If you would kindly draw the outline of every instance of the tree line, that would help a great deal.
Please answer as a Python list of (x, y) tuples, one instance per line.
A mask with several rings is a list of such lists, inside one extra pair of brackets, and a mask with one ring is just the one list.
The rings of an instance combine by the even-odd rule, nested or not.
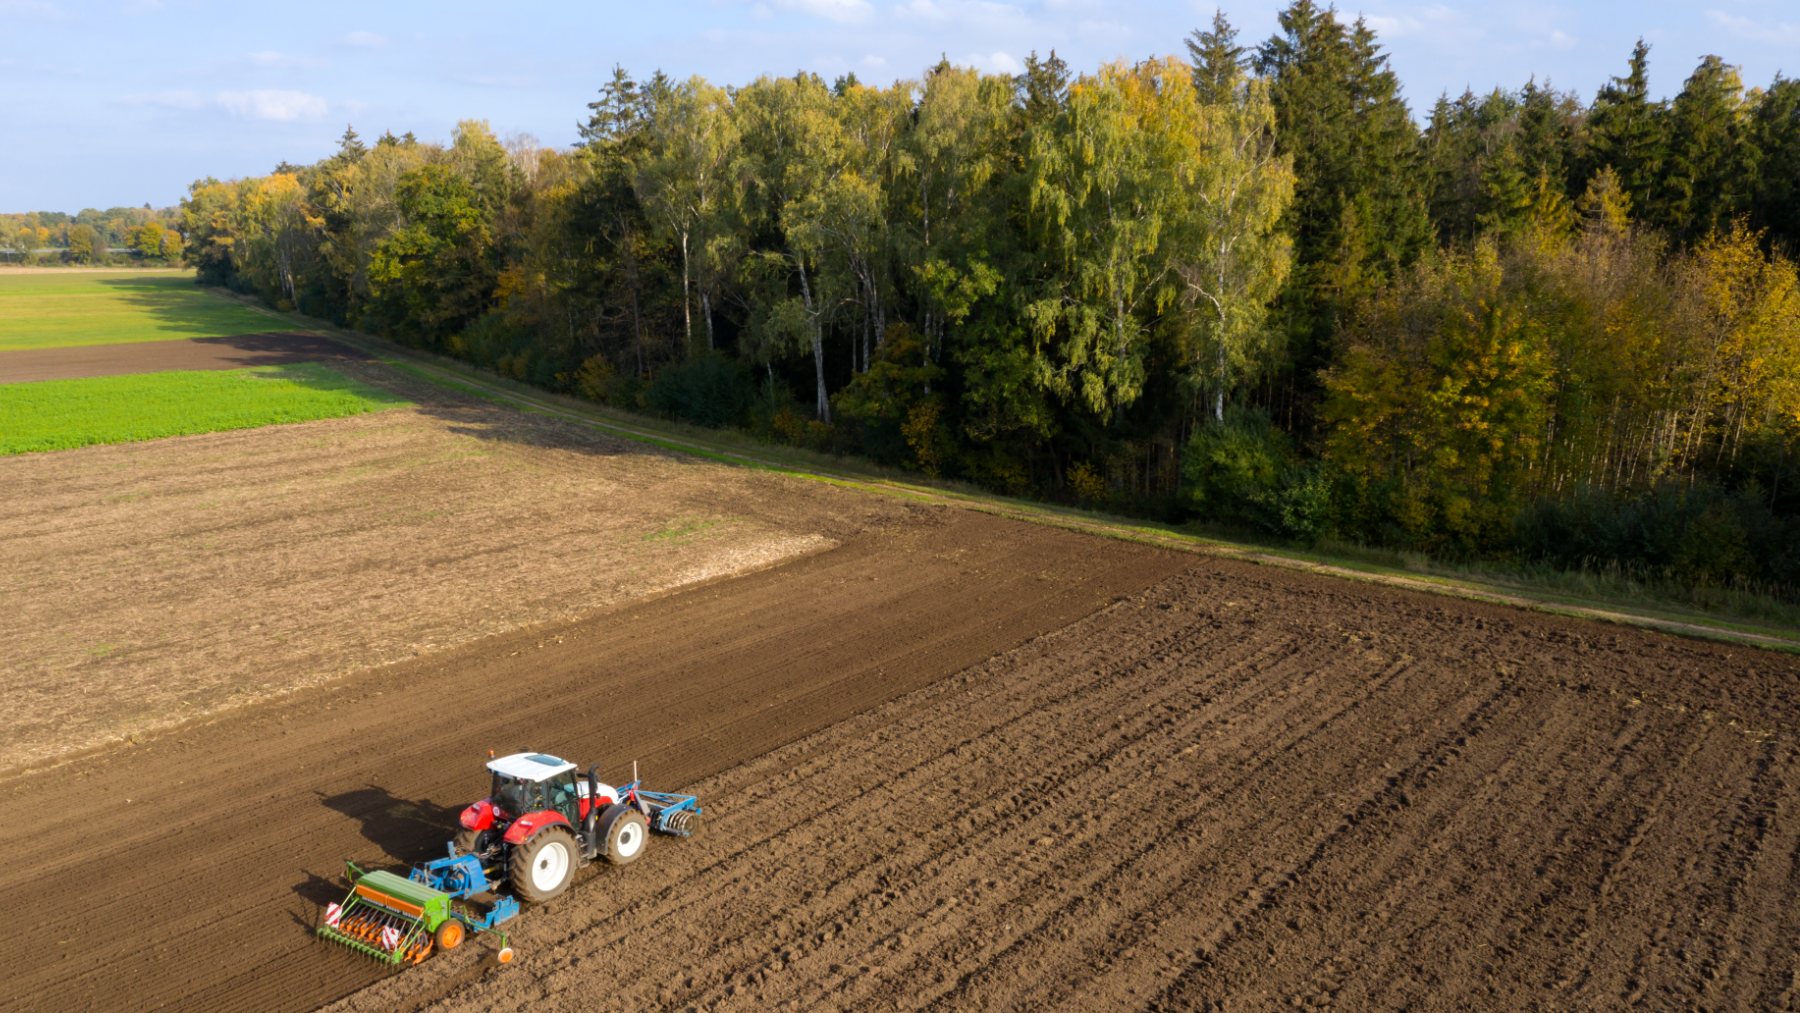
[(85, 209), (75, 215), (59, 212), (0, 213), (0, 262), (29, 264), (139, 262), (169, 264), (183, 262), (183, 241), (179, 208), (153, 209), (147, 204), (140, 208)]
[(973, 481), (1000, 490), (1257, 529), (1283, 538), (1360, 540), (1454, 554), (1625, 566), (1693, 582), (1800, 588), (1800, 293), (1791, 256), (1800, 236), (1800, 82), (1747, 90), (1732, 67), (1709, 55), (1670, 101), (1649, 99), (1646, 45), (1589, 102), (1539, 83), (1439, 100), (1421, 127), (1371, 29), (1307, 0), (1294, 0), (1267, 41), (1245, 46), (1222, 14), (1186, 40), (1185, 55), (1075, 72), (1053, 53), (1009, 77), (939, 63), (917, 79), (880, 86), (802, 73), (731, 86), (614, 70), (566, 150), (496, 136), (483, 122), (463, 122), (447, 146), (386, 134), (369, 145), (350, 130), (332, 157), (251, 179), (197, 181), (181, 208), (181, 234), (201, 280), (491, 367), (521, 380), (605, 402)]

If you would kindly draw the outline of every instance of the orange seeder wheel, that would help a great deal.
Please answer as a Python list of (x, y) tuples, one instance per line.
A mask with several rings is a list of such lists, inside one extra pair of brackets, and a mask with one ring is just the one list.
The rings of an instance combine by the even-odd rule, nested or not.
[(502, 964), (507, 964), (511, 962), (514, 956), (513, 949), (509, 946), (503, 946), (498, 952), (496, 956), (497, 961)]
[(465, 937), (465, 930), (463, 924), (455, 918), (448, 918), (437, 928), (435, 935), (435, 940), (438, 948), (447, 951), (457, 948), (463, 941)]

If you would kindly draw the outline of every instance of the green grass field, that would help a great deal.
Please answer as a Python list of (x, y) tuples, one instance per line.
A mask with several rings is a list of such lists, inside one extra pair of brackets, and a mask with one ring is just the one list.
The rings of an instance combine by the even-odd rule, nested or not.
[(304, 363), (223, 371), (178, 371), (0, 385), (0, 456), (142, 440), (361, 414), (408, 404), (399, 397), (358, 382), (319, 364)]
[(191, 272), (140, 270), (107, 271), (73, 269), (49, 272), (0, 272), (0, 352), (18, 349), (128, 343), (237, 335), (283, 329), (278, 321), (255, 310), (209, 293), (196, 286)]

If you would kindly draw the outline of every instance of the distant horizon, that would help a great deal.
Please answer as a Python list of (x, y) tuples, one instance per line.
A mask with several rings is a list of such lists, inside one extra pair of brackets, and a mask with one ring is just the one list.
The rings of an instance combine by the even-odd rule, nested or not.
[[(12, 130), (15, 157), (0, 162), (0, 213), (175, 205), (195, 179), (265, 174), (283, 161), (304, 165), (332, 152), (348, 123), (368, 141), (388, 131), (444, 142), (459, 119), (485, 119), (499, 136), (529, 135), (546, 147), (566, 148), (576, 141), (576, 124), (616, 63), (642, 80), (657, 71), (732, 85), (807, 69), (829, 80), (849, 72), (874, 85), (917, 76), (940, 57), (991, 72), (1016, 72), (1027, 53), (1056, 51), (1080, 74), (1111, 60), (1181, 53), (1187, 34), (1211, 21), (1214, 4), (1129, 0), (904, 0), (693, 0), (615, 15), (584, 7), (514, 19), (475, 7), (447, 17), (442, 6), (321, 4), (309, 27), (285, 23), (276, 15), (199, 0), (137, 0), (83, 6), (65, 0), (0, 0), (0, 29), (13, 43), (0, 58), (0, 106)], [(1588, 102), (1607, 79), (1623, 73), (1634, 41), (1649, 41), (1651, 96), (1670, 98), (1706, 53), (1740, 68), (1746, 89), (1767, 86), (1800, 47), (1800, 14), (1772, 0), (1722, 0), (1699, 9), (1677, 3), (1495, 6), (1491, 4), (1374, 2), (1339, 5), (1342, 19), (1366, 16), (1421, 123), (1440, 94), (1516, 90), (1532, 79)], [(1274, 33), (1283, 3), (1255, 0), (1224, 5), (1243, 45), (1250, 50)], [(33, 54), (84, 53), (85, 60), (57, 60)]]

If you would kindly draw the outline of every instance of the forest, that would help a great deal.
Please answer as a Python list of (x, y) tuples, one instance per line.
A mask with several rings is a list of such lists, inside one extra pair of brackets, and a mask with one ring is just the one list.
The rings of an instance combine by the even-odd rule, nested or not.
[(1074, 70), (1052, 53), (1008, 77), (942, 63), (886, 87), (801, 73), (730, 86), (615, 70), (578, 123), (579, 143), (561, 149), (464, 121), (445, 146), (389, 133), (367, 143), (350, 129), (332, 156), (251, 179), (196, 181), (180, 209), (177, 241), (202, 280), (580, 397), (1026, 495), (1293, 542), (1378, 544), (1448, 558), (1615, 571), (1683, 584), (1800, 598), (1800, 80), (1749, 88), (1721, 57), (1706, 56), (1670, 100), (1650, 98), (1650, 49), (1640, 42), (1591, 101), (1538, 82), (1443, 98), (1415, 117), (1372, 29), (1307, 0), (1294, 0), (1268, 40), (1244, 42), (1222, 14), (1187, 38), (1182, 56)]

